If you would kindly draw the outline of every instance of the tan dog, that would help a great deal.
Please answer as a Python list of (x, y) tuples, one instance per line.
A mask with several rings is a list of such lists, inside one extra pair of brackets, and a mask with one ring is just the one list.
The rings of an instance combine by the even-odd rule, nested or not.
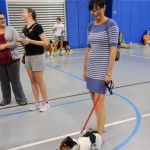
[(44, 46), (45, 53), (46, 51), (49, 52), (50, 56), (52, 52), (51, 44), (49, 42), (48, 44), (45, 48)]
[[(49, 52), (49, 53), (51, 57), (53, 52), (53, 56), (56, 56), (56, 52), (60, 47), (60, 42), (58, 42), (58, 45), (54, 42), (51, 40), (50, 40), (48, 45), (44, 48), (45, 50), (45, 51)], [(70, 46), (68, 41), (63, 41), (63, 47), (66, 52), (66, 53), (70, 53), (71, 51), (70, 50)]]

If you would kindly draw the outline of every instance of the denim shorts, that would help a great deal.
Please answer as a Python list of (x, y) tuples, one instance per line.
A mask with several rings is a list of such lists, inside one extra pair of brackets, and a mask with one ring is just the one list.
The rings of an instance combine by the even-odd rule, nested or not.
[(25, 56), (25, 65), (26, 69), (31, 69), (33, 71), (43, 71), (46, 67), (46, 65), (45, 54), (40, 54), (42, 55), (35, 55), (29, 56)]
[(55, 36), (55, 40), (63, 40), (65, 38), (62, 36)]

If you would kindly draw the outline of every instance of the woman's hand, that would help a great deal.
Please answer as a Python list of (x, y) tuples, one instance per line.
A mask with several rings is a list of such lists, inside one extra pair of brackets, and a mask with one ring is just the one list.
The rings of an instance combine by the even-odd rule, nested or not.
[(104, 80), (106, 82), (110, 82), (111, 80), (111, 76), (110, 76), (106, 74)]
[(20, 41), (24, 44), (22, 45), (25, 45), (32, 43), (30, 42), (32, 41), (28, 38), (25, 38)]
[(0, 51), (7, 49), (5, 48), (10, 48), (10, 44), (8, 43), (0, 45)]
[(1, 45), (0, 46), (0, 51), (4, 50), (5, 49), (5, 45), (3, 44)]
[(21, 38), (14, 38), (15, 43), (16, 42), (20, 42), (21, 44), (22, 40)]

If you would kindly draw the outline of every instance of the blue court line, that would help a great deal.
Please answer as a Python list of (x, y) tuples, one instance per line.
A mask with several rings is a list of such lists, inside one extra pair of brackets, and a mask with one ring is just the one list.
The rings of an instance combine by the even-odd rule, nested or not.
[[(116, 93), (113, 94), (119, 97), (123, 100), (130, 104), (133, 108), (136, 114), (136, 119), (137, 119), (135, 128), (134, 129), (131, 133), (123, 142), (113, 149), (114, 150), (119, 150), (124, 146), (134, 137), (138, 130), (140, 126), (141, 120), (140, 112), (139, 111), (135, 105), (130, 101), (132, 100), (129, 100), (126, 98)], [(71, 74), (67, 73), (64, 71), (60, 69), (59, 70), (60, 66), (59, 68), (55, 68), (56, 69), (59, 71), (60, 71), (77, 79), (84, 81), (84, 80), (78, 77)], [(55, 67), (53, 67), (49, 65), (47, 66), (49, 66), (53, 68)]]
[[(134, 137), (138, 130), (140, 126), (141, 120), (141, 116), (139, 111), (135, 105), (131, 102), (132, 101), (116, 93), (112, 94), (115, 95), (119, 97), (125, 101), (130, 104), (135, 111), (137, 120), (136, 123), (135, 127), (128, 137), (120, 144), (116, 147), (112, 149), (114, 150), (119, 150), (131, 141), (132, 138)], [(72, 102), (67, 102), (54, 105), (51, 106), (51, 108), (59, 107), (62, 106), (71, 104), (76, 103), (82, 102), (85, 101), (91, 100), (91, 98), (84, 98), (86, 99), (71, 101)], [(2, 118), (10, 116), (17, 115), (29, 112), (32, 112), (28, 110), (22, 110), (24, 111), (20, 111), (6, 114), (0, 115), (0, 118)], [(109, 96), (111, 95), (106, 95)]]
[[(67, 102), (54, 105), (51, 105), (51, 109), (52, 108), (58, 107), (71, 104), (76, 103), (82, 102), (92, 99), (90, 98), (84, 98), (86, 99), (72, 101), (71, 102)], [(29, 110), (24, 110), (22, 111), (14, 112), (0, 115), (0, 118), (2, 118), (10, 116), (17, 115), (25, 113), (32, 112)]]
[(131, 105), (134, 110), (136, 114), (136, 124), (133, 130), (130, 134), (122, 143), (117, 146), (118, 147), (113, 148), (113, 150), (119, 150), (131, 141), (131, 140), (136, 134), (140, 126), (141, 122), (141, 116), (139, 111), (135, 105), (130, 101), (132, 100), (127, 99), (127, 98), (120, 95), (116, 93), (113, 94), (119, 97)]
[[(116, 93), (112, 94), (115, 95), (119, 97), (131, 105), (135, 111), (137, 120), (136, 123), (135, 127), (128, 137), (120, 144), (116, 147), (112, 149), (115, 150), (119, 150), (123, 147), (130, 142), (130, 140), (134, 137), (138, 130), (140, 126), (141, 120), (141, 116), (139, 111), (135, 105), (130, 101), (132, 100), (127, 99), (127, 98), (120, 95)], [(47, 64), (47, 66), (48, 66), (55, 69), (68, 75), (79, 80), (84, 81), (84, 80), (76, 76), (66, 72), (58, 68), (61, 68), (58, 66), (55, 67), (54, 65), (54, 67)], [(88, 99), (79, 100), (71, 102), (64, 103), (51, 106), (52, 107), (57, 107), (70, 104), (84, 101), (92, 99), (90, 98), (86, 98)], [(0, 118), (8, 116), (16, 115), (24, 113), (29, 112), (29, 110), (23, 110), (25, 111), (16, 112), (8, 114), (0, 115)]]
[(47, 66), (48, 66), (61, 72), (63, 72), (63, 73), (68, 75), (79, 80), (84, 81), (83, 79), (76, 76), (70, 73), (68, 73), (60, 69), (62, 67), (58, 66), (52, 66), (47, 64)]

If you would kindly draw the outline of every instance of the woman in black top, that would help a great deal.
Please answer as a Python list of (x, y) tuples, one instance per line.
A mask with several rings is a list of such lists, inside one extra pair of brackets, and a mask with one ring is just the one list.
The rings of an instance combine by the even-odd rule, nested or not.
[[(31, 110), (36, 110), (40, 108), (40, 111), (46, 111), (49, 107), (49, 105), (47, 101), (47, 89), (43, 79), (43, 72), (45, 68), (46, 65), (45, 60), (44, 50), (44, 46), (47, 46), (48, 43), (42, 27), (41, 25), (37, 23), (36, 18), (36, 14), (34, 10), (30, 8), (24, 8), (22, 12), (22, 20), (26, 22), (27, 24), (23, 29), (22, 34), (23, 32), (23, 35), (20, 42), (24, 45), (25, 49), (25, 66), (27, 70), (29, 77), (31, 81), (32, 89), (35, 100), (34, 104), (33, 105), (30, 109)], [(40, 90), (43, 100), (42, 106), (39, 102), (39, 92)]]

